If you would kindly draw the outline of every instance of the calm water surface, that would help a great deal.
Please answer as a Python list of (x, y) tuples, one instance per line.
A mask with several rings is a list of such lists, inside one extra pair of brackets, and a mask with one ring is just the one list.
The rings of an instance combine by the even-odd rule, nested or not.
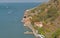
[[(24, 31), (26, 31), (23, 25), (23, 23), (21, 23), (22, 17), (23, 19), (24, 10), (35, 7), (36, 6), (40, 4), (41, 3), (0, 3), (0, 38), (36, 38), (32, 35), (24, 35)], [(28, 30), (28, 29), (27, 28), (27, 30)]]

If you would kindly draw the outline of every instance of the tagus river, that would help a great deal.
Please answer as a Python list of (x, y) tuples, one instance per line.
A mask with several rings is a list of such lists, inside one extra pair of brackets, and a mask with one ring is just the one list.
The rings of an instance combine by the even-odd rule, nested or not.
[[(27, 9), (29, 9), (34, 7), (40, 4), (41, 3), (0, 3), (0, 38), (36, 38), (32, 35), (24, 35), (24, 31), (26, 31), (23, 25), (23, 23), (21, 23), (22, 17), (23, 19), (24, 11)], [(27, 28), (27, 30), (28, 30), (28, 29)]]

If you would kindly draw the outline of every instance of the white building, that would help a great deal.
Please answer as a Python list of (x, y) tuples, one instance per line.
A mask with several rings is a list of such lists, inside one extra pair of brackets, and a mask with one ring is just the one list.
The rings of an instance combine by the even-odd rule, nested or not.
[(42, 22), (34, 22), (35, 25), (39, 27), (43, 27), (43, 26)]

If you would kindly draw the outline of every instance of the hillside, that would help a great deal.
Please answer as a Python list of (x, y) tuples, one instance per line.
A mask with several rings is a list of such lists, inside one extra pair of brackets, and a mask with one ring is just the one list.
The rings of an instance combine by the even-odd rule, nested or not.
[[(31, 23), (36, 30), (38, 30), (38, 33), (41, 34), (45, 35), (46, 38), (60, 38), (60, 0), (50, 0), (49, 2), (41, 4), (42, 5), (39, 5), (36, 7), (32, 9), (31, 9), (27, 12), (26, 12), (28, 17), (32, 17), (33, 18), (29, 20), (31, 20)], [(34, 25), (34, 22), (42, 22), (43, 23), (43, 27), (41, 27), (41, 28)]]

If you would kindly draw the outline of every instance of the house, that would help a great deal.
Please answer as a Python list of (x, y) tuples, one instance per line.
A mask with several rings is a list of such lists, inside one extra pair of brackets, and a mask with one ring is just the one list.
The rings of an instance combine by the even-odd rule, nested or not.
[(42, 22), (34, 22), (34, 26), (35, 25), (39, 27), (43, 27), (43, 26)]

